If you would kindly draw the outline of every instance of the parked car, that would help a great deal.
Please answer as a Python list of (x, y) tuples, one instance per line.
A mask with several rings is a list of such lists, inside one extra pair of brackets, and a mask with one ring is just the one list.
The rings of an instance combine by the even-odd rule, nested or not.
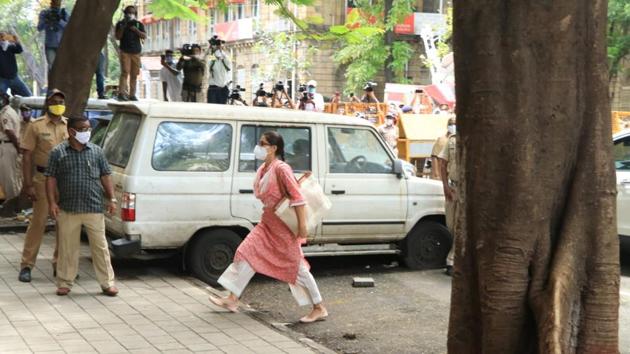
[(617, 223), (618, 233), (621, 237), (622, 243), (630, 244), (630, 129), (619, 132), (613, 136), (613, 154), (616, 171), (617, 189)]
[(162, 255), (166, 252), (182, 252), (186, 267), (199, 278), (213, 285), (232, 260), (236, 248), (262, 216), (262, 206), (253, 193), (253, 182), (259, 163), (252, 153), (261, 133), (276, 129), (285, 139), (286, 159), (297, 175), (310, 169), (334, 205), (303, 249), (306, 256), (398, 254), (411, 269), (442, 267), (452, 242), (444, 220), (444, 200), (441, 182), (405, 174), (402, 161), (397, 159), (370, 123), (346, 117), (313, 112), (187, 103), (110, 103), (114, 116), (105, 133), (104, 152), (113, 170), (113, 177), (120, 213), (106, 218), (106, 226), (113, 253), (120, 257)]

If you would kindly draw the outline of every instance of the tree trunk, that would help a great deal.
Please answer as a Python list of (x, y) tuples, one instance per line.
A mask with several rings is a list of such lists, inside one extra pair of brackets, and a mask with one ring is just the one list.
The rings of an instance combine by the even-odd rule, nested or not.
[[(391, 53), (385, 60), (384, 73), (384, 77), (385, 83), (390, 83), (394, 82), (394, 74), (390, 66), (393, 60)], [(385, 45), (391, 48), (394, 41), (394, 34), (392, 30), (387, 30), (384, 35)], [(393, 0), (384, 0), (384, 8), (385, 16), (389, 17), (389, 13), (393, 6)]]
[(92, 80), (96, 69), (99, 54), (106, 42), (111, 27), (113, 15), (119, 4), (119, 0), (77, 0), (58, 51), (49, 79), (49, 88), (58, 88), (66, 93), (67, 116), (75, 116), (82, 115), (90, 92)]
[(616, 230), (616, 189), (611, 147), (611, 125), (607, 83), (606, 30), (607, 1), (601, 0), (509, 1), (497, 0), (454, 0), (454, 38), (458, 127), (458, 152), (460, 171), (459, 209), (448, 343), (448, 353), (618, 353), (619, 248)]

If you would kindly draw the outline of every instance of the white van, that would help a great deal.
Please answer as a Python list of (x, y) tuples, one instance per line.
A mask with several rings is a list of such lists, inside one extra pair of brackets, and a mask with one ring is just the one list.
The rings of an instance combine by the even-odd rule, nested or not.
[(371, 124), (360, 119), (321, 113), (264, 108), (190, 103), (126, 103), (109, 104), (115, 114), (105, 134), (104, 151), (111, 166), (120, 213), (105, 221), (113, 253), (118, 257), (160, 255), (174, 251), (182, 252), (186, 266), (196, 277), (213, 284), (231, 261), (236, 248), (261, 218), (262, 205), (253, 195), (253, 181), (260, 161), (255, 160), (253, 150), (262, 133), (268, 130), (277, 130), (285, 139), (286, 160), (298, 175), (309, 169), (331, 199), (333, 208), (303, 249), (306, 256), (400, 254), (406, 264), (413, 269), (442, 267), (451, 245), (451, 236), (445, 226), (443, 192), (441, 182), (411, 176), (403, 171), (403, 162), (396, 158)]

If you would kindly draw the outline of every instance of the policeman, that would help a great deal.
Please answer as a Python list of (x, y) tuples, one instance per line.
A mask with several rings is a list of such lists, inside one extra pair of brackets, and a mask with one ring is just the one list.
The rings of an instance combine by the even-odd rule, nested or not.
[(10, 200), (18, 195), (20, 190), (19, 180), (17, 177), (17, 164), (19, 149), (19, 130), (20, 120), (16, 111), (9, 105), (9, 96), (3, 93), (0, 97), (0, 184), (3, 188), (6, 200)]
[[(49, 212), (45, 186), (45, 178), (44, 174), (48, 163), (49, 153), (54, 147), (68, 138), (67, 125), (67, 118), (63, 117), (65, 110), (65, 93), (53, 88), (46, 100), (48, 110), (46, 114), (30, 123), (25, 132), (21, 147), (23, 151), (23, 192), (33, 203), (33, 214), (26, 233), (19, 277), (20, 282), (31, 282), (31, 270), (34, 266), (42, 240)], [(56, 265), (57, 251), (56, 245), (53, 257), (53, 269)]]
[(455, 248), (456, 222), (456, 216), (458, 205), (458, 198), (457, 194), (458, 182), (458, 162), (456, 158), (456, 130), (455, 119), (450, 119), (447, 128), (449, 136), (447, 143), (437, 157), (442, 160), (439, 164), (441, 169), (440, 173), (443, 184), (445, 199), (446, 222), (449, 230), (453, 236), (453, 241), (451, 249), (447, 257), (446, 274), (450, 276), (453, 271), (453, 264)]
[(447, 133), (444, 135), (437, 138), (434, 144), (431, 155), (431, 179), (441, 180), (441, 173), (440, 160), (438, 155), (444, 148), (448, 142), (448, 138), (451, 134), (448, 127), (452, 126), (454, 132), (455, 123), (455, 119), (452, 118), (447, 121)]

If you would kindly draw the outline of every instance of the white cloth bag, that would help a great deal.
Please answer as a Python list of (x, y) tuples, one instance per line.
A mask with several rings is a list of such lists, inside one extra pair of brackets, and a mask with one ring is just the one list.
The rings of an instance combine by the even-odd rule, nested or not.
[[(306, 223), (309, 239), (313, 237), (320, 221), (328, 212), (331, 208), (332, 204), (317, 181), (310, 174), (303, 177), (299, 180), (300, 191), (305, 201), (305, 205)], [(283, 199), (275, 210), (276, 215), (282, 220), (296, 236), (298, 232), (298, 222), (295, 210), (289, 206), (290, 202), (288, 198)]]

